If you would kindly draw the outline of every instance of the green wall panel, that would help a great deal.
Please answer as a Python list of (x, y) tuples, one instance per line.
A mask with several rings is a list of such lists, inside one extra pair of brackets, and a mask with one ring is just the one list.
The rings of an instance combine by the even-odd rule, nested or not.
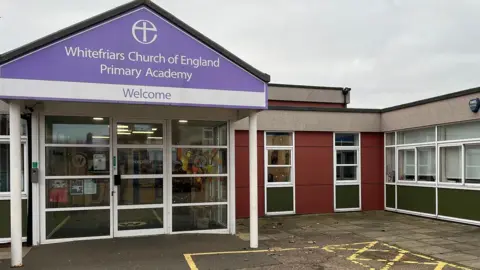
[[(0, 200), (0, 238), (9, 238), (10, 236), (10, 201), (8, 200)], [(27, 200), (25, 199), (23, 200), (22, 201), (22, 234), (25, 238), (27, 234)]]
[(386, 185), (386, 206), (389, 208), (393, 208), (397, 207), (395, 205), (395, 185)]
[(480, 221), (480, 191), (468, 190), (439, 188), (438, 200), (439, 206), (439, 215), (447, 216), (451, 217), (471, 220)]
[(435, 188), (426, 187), (404, 186), (397, 186), (397, 204), (398, 202), (397, 208), (399, 209), (418, 212), (431, 214), (435, 214), (436, 210), (436, 203)]
[(267, 212), (280, 212), (293, 211), (293, 204), (294, 206), (293, 197), (293, 187), (273, 187), (267, 188)]
[(346, 186), (336, 186), (336, 209), (355, 208), (359, 208), (359, 185), (350, 185)]

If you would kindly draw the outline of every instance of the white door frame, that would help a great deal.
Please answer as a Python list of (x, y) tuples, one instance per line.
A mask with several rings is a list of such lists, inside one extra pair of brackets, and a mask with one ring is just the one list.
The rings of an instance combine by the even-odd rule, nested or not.
[[(166, 152), (166, 143), (167, 138), (166, 125), (166, 121), (162, 120), (131, 119), (127, 118), (113, 118), (113, 121), (111, 129), (112, 139), (112, 153), (113, 157), (112, 162), (112, 170), (111, 189), (113, 192), (111, 207), (112, 211), (111, 226), (113, 229), (113, 237), (119, 237), (140, 236), (164, 234), (167, 223), (167, 191), (166, 187), (167, 187), (168, 178), (166, 172), (166, 165), (168, 162)], [(118, 160), (117, 156), (118, 149), (123, 149), (139, 148), (146, 149), (162, 149), (163, 157), (163, 174), (159, 175), (128, 175), (120, 176), (124, 179), (142, 178), (140, 179), (163, 178), (163, 204), (124, 205), (118, 205), (118, 186), (114, 185), (114, 177), (118, 172)], [(154, 124), (162, 124), (163, 145), (128, 144), (118, 145), (117, 142), (117, 127), (118, 123), (131, 123)], [(135, 209), (157, 209), (162, 207), (163, 211), (162, 220), (163, 228), (160, 229), (118, 230), (118, 218), (120, 210)], [(159, 219), (155, 212), (152, 213)]]

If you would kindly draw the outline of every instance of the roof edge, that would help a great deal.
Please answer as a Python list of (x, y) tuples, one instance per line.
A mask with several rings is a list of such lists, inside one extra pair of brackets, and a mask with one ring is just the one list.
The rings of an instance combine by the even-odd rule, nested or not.
[(321, 86), (305, 85), (289, 84), (273, 83), (269, 83), (268, 86), (277, 87), (283, 87), (288, 88), (286, 87), (295, 88), (313, 89), (324, 90), (336, 90), (341, 91), (347, 87), (337, 87)]
[(429, 98), (416, 101), (399, 105), (394, 106), (381, 109), (381, 112), (384, 113), (403, 109), (417, 106), (435, 102), (441, 101), (454, 98), (463, 96), (476, 93), (480, 93), (480, 87), (474, 87), (476, 88), (472, 88), (455, 92)]
[(374, 109), (352, 108), (341, 108), (309, 107), (304, 107), (282, 106), (268, 106), (268, 110), (290, 111), (304, 111), (325, 112), (346, 113), (381, 113), (381, 109)]
[(8, 62), (49, 45), (52, 43), (59, 41), (77, 33), (114, 18), (118, 16), (141, 6), (145, 6), (152, 10), (180, 29), (211, 48), (223, 56), (253, 75), (266, 83), (270, 82), (270, 75), (260, 71), (233, 54), (226, 49), (207, 37), (185, 23), (170, 13), (154, 3), (150, 0), (134, 0), (109, 10), (57, 31), (51, 34), (4, 53), (0, 55), (0, 65)]

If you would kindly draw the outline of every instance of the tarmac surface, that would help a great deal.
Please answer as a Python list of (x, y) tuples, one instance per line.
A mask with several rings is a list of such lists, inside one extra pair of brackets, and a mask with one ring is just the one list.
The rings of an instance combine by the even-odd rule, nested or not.
[[(238, 220), (237, 225), (237, 235), (167, 235), (147, 237), (109, 239), (44, 245), (27, 250), (24, 260), (24, 269), (72, 270), (77, 269), (139, 269), (280, 269), (397, 269), (480, 269), (480, 227), (439, 221), (386, 212), (372, 212), (262, 218), (259, 222), (260, 245), (258, 249), (249, 249), (248, 220)], [(10, 269), (10, 261), (0, 249), (0, 270)]]

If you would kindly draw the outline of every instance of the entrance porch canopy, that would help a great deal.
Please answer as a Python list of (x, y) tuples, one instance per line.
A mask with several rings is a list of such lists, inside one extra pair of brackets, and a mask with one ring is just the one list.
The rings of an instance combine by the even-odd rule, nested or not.
[[(235, 110), (239, 118), (250, 114), (250, 194), (251, 212), (251, 247), (258, 247), (257, 212), (256, 111), (267, 108), (267, 84), (270, 80), (270, 76), (254, 68), (158, 6), (147, 0), (136, 0), (57, 32), (0, 56), (0, 98), (10, 103), (11, 169), (11, 183), (21, 182), (20, 152), (20, 114), (22, 110), (20, 104), (35, 101), (58, 101), (173, 106), (189, 107), (220, 108)], [(11, 184), (11, 222), (12, 266), (22, 265), (21, 242), (21, 185)]]

